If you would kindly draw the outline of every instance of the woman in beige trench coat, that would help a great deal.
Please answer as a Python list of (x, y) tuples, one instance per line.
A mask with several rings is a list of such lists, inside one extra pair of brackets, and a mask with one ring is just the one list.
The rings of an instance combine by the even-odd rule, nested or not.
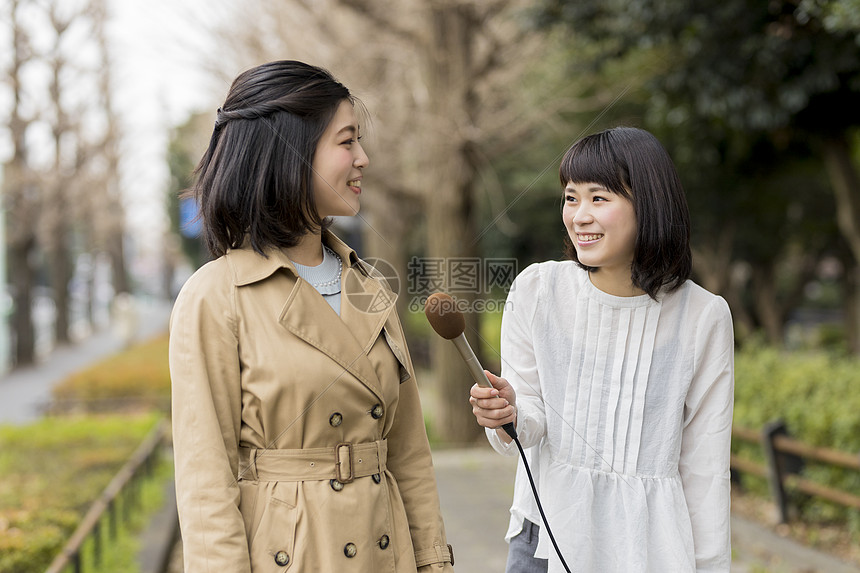
[[(453, 555), (445, 537), (430, 454), (413, 368), (394, 304), (396, 295), (354, 252), (329, 231), (327, 217), (358, 212), (362, 171), (369, 161), (360, 144), (353, 97), (325, 71), (299, 62), (281, 61), (262, 65), (238, 76), (218, 114), (209, 149), (201, 160), (192, 192), (201, 205), (204, 238), (216, 259), (200, 268), (183, 287), (171, 316), (170, 365), (173, 387), (173, 424), (177, 492), (186, 572), (240, 573), (247, 572), (453, 572)], [(313, 280), (327, 268), (335, 270), (331, 280)]]

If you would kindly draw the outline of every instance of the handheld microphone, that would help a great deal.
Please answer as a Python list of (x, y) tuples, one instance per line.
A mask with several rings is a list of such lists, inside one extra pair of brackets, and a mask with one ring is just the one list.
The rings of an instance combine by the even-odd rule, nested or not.
[[(443, 338), (452, 341), (463, 359), (473, 379), (479, 386), (493, 388), (478, 360), (465, 337), (465, 318), (456, 308), (454, 299), (447, 294), (438, 292), (430, 295), (425, 304), (425, 315), (435, 332)], [(516, 438), (517, 434), (512, 422), (502, 425), (502, 427), (511, 438)]]

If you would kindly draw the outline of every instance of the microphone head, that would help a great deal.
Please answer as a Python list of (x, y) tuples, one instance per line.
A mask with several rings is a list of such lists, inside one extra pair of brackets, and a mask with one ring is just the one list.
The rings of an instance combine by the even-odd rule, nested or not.
[(464, 332), (465, 328), (465, 318), (456, 308), (455, 302), (453, 298), (447, 294), (438, 292), (430, 295), (425, 304), (425, 314), (430, 324), (437, 334), (446, 339), (450, 340), (456, 338)]

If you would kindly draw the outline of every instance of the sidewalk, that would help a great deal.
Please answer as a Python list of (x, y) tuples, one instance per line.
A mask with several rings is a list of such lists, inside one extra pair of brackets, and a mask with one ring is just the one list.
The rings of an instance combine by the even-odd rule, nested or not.
[[(50, 401), (52, 387), (69, 375), (86, 367), (123, 349), (123, 342), (110, 327), (95, 333), (80, 343), (60, 347), (54, 350), (45, 361), (32, 366), (15, 370), (4, 376), (0, 376), (0, 424), (23, 424), (37, 420), (41, 415), (44, 408)], [(137, 300), (138, 322), (136, 341), (143, 341), (166, 331), (171, 306), (169, 302), (155, 299)]]

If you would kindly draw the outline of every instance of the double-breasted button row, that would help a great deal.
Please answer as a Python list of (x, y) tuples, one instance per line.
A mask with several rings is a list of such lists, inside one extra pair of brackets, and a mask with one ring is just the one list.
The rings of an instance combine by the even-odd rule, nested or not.
[[(345, 545), (343, 550), (344, 554), (347, 558), (354, 558), (357, 554), (357, 548), (355, 544), (350, 542)], [(388, 548), (390, 544), (390, 539), (388, 535), (383, 535), (377, 542), (380, 548), (384, 550)]]
[(275, 563), (279, 566), (285, 566), (289, 564), (290, 558), (286, 551), (281, 550), (276, 552), (274, 556)]
[[(343, 415), (339, 412), (335, 412), (330, 415), (329, 422), (330, 426), (335, 427), (339, 427), (343, 422)], [(372, 417), (377, 420), (383, 417), (384, 413), (384, 407), (380, 404), (375, 404), (369, 412)]]

